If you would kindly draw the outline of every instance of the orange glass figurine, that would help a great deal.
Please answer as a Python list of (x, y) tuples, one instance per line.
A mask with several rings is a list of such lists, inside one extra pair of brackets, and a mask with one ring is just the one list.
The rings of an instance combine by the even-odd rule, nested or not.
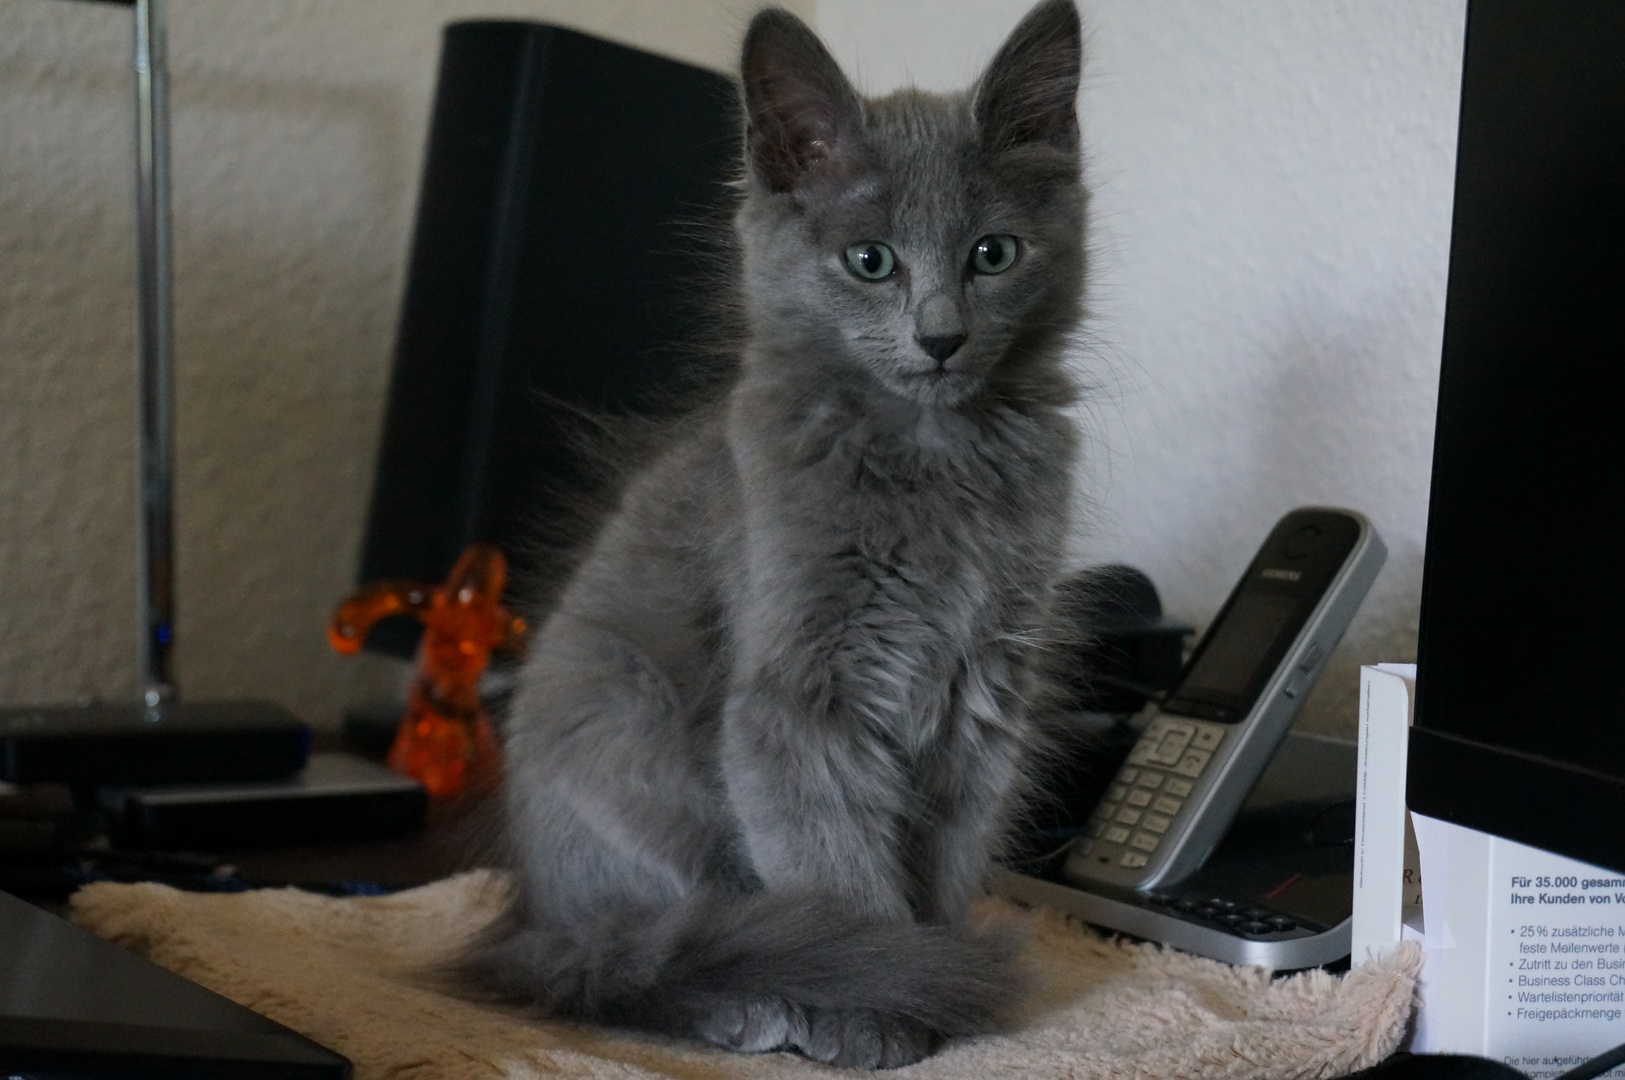
[(420, 782), (432, 797), (451, 797), (467, 791), (489, 792), (500, 782), (499, 752), (490, 723), (478, 694), (478, 681), (494, 648), (520, 648), (526, 624), (500, 605), (506, 574), (506, 559), (494, 546), (475, 544), (464, 552), (443, 584), (436, 586), (404, 581), (381, 581), (368, 586), (339, 605), (328, 627), (328, 643), (341, 654), (356, 654), (375, 622), (389, 615), (413, 615), (426, 626), (404, 719), (386, 761), (389, 767)]

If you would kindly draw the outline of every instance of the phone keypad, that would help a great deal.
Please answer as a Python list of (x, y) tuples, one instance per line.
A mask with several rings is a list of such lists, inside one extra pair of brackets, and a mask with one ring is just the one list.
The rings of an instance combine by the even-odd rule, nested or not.
[(1146, 896), (1153, 906), (1168, 908), (1187, 920), (1209, 924), (1232, 935), (1250, 938), (1279, 940), (1284, 937), (1300, 937), (1319, 932), (1314, 926), (1299, 922), (1281, 912), (1253, 904), (1220, 897), (1181, 896), (1153, 893)]
[(1214, 725), (1201, 724), (1193, 737), (1190, 744), (1192, 748), (1210, 752), (1217, 749), (1223, 737), (1223, 730)]
[(1079, 853), (1134, 870), (1148, 865), (1148, 856), (1156, 851), (1195, 788), (1192, 782), (1202, 775), (1229, 730), (1223, 725), (1164, 714), (1153, 719), (1086, 824)]
[(1159, 814), (1176, 815), (1183, 806), (1184, 801), (1164, 795), (1157, 798), (1152, 805), (1152, 809)]
[(1183, 776), (1193, 778), (1199, 777), (1206, 766), (1211, 757), (1211, 752), (1199, 750), (1190, 750), (1183, 753), (1177, 763), (1171, 765), (1171, 770)]

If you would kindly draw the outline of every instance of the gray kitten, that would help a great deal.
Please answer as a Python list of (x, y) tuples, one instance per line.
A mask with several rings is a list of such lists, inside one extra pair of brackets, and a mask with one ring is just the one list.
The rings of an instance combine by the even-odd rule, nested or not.
[(1081, 309), (1083, 205), (1075, 108), (1081, 50), (1078, 17), (1070, 0), (1046, 0), (1025, 17), (970, 93), (860, 99), (814, 34), (783, 10), (760, 12), (743, 42), (746, 172), (737, 223), (746, 338), (730, 393), (632, 481), (533, 641), (506, 733), (507, 796), (521, 889), (510, 913), (466, 961), (484, 988), (552, 1015), (655, 1029), (746, 1051), (789, 1049), (839, 1066), (892, 1067), (919, 1060), (939, 1038), (986, 1030), (1006, 1014), (1020, 991), (1011, 939), (969, 925), (1031, 744), (1035, 648), (1065, 535), (1074, 432), (1064, 410), (1074, 395), (1060, 356)]

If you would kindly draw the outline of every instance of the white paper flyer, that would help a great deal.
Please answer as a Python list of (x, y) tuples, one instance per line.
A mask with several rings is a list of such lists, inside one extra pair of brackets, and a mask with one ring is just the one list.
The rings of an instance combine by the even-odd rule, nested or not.
[[(1420, 913), (1407, 912), (1402, 844), (1405, 750), (1411, 694), (1414, 669), (1386, 665), (1362, 670), (1360, 774), (1356, 833), (1354, 963), (1403, 939), (1420, 939), (1426, 952), (1412, 1051), (1470, 1053), (1502, 1061), (1535, 1078), (1554, 1077), (1625, 1040), (1625, 875), (1422, 815), (1410, 814), (1417, 847), (1422, 900)], [(1625, 1066), (1604, 1075), (1625, 1078)]]

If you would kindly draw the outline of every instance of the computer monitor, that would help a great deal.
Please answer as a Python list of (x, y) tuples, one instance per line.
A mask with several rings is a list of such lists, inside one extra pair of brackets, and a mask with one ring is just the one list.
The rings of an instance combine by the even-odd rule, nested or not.
[(1625, 870), (1625, 328), (1625, 4), (1536, 0), (1471, 0), (1467, 24), (1452, 239), (1418, 654), (1418, 680), (1408, 782), (1408, 803), (1415, 811), (1611, 868)]

